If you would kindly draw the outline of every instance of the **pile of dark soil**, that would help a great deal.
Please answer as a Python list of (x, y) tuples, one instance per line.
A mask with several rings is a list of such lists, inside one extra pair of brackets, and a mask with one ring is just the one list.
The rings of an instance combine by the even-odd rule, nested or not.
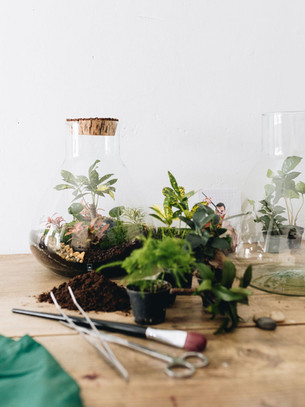
[[(77, 301), (85, 311), (102, 311), (106, 312), (121, 311), (128, 311), (130, 308), (130, 304), (128, 295), (124, 287), (120, 286), (113, 282), (103, 275), (102, 275), (94, 271), (76, 276), (68, 282), (64, 283), (57, 287), (55, 287), (51, 290), (60, 306), (72, 310), (77, 310), (68, 291), (68, 286), (70, 286), (74, 294)], [(53, 302), (48, 291), (37, 296), (39, 301), (53, 303)]]

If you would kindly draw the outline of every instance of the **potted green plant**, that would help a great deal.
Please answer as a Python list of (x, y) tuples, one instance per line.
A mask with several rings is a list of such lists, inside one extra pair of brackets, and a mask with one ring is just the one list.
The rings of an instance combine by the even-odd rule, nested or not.
[[(169, 303), (169, 293), (171, 285), (165, 281), (165, 277), (168, 272), (180, 288), (187, 275), (191, 275), (195, 265), (195, 259), (191, 252), (189, 245), (185, 240), (168, 236), (161, 240), (155, 239), (150, 236), (147, 238), (143, 238), (143, 246), (135, 250), (124, 261), (109, 263), (106, 267), (110, 267), (119, 265), (126, 270), (127, 276), (121, 281), (127, 284), (127, 291), (129, 295), (134, 316), (136, 322), (143, 324), (154, 324), (163, 322), (165, 318), (165, 310)], [(103, 270), (106, 266), (102, 266), (96, 270), (99, 271)]]
[[(259, 215), (255, 214), (255, 222), (262, 223), (263, 227), (262, 230), (266, 240), (268, 252), (277, 253), (284, 248), (296, 249), (300, 247), (304, 228), (297, 225), (297, 221), (301, 210), (304, 205), (305, 183), (301, 181), (296, 182), (296, 178), (302, 173), (294, 171), (303, 158), (296, 156), (288, 156), (283, 162), (281, 169), (275, 172), (268, 168), (267, 175), (271, 182), (264, 186), (265, 196), (264, 200), (260, 201), (261, 206), (258, 211)], [(296, 208), (294, 203), (297, 200), (301, 201)], [(254, 201), (250, 200), (250, 202), (255, 212)], [(282, 202), (285, 206), (278, 204)], [(286, 214), (287, 218), (282, 215)], [(285, 224), (286, 220), (289, 224)]]
[(251, 294), (251, 291), (247, 290), (248, 285), (250, 284), (252, 276), (252, 267), (249, 266), (240, 280), (238, 286), (234, 283), (236, 279), (236, 270), (234, 265), (230, 260), (226, 259), (220, 273), (213, 272), (209, 266), (202, 263), (198, 265), (198, 271), (201, 277), (199, 281), (200, 283), (194, 295), (198, 295), (202, 297), (202, 301), (205, 311), (211, 313), (213, 319), (218, 315), (222, 316), (223, 321), (215, 333), (230, 332), (236, 328), (241, 319), (238, 314), (237, 307), (238, 303), (244, 304), (248, 304), (248, 298)]

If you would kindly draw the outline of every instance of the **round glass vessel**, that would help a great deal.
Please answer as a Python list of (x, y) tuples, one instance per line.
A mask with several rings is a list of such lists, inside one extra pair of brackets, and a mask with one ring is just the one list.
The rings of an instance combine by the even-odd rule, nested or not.
[(147, 215), (145, 205), (136, 190), (125, 166), (120, 158), (119, 139), (117, 134), (118, 120), (105, 118), (88, 118), (84, 119), (67, 119), (68, 137), (67, 141), (66, 158), (49, 191), (44, 198), (40, 218), (36, 220), (30, 234), (30, 246), (32, 252), (40, 262), (50, 269), (61, 275), (71, 276), (92, 270), (101, 265), (114, 261), (123, 259), (130, 254), (132, 250), (140, 246), (138, 237), (148, 232)]
[(305, 247), (304, 238), (305, 216), (304, 200), (305, 190), (305, 112), (277, 112), (263, 115), (262, 148), (261, 158), (249, 175), (242, 193), (243, 203), (243, 212), (248, 215), (241, 217), (241, 241), (235, 253), (235, 260), (239, 265), (253, 264), (253, 273), (252, 286), (265, 291), (279, 294), (305, 296)]

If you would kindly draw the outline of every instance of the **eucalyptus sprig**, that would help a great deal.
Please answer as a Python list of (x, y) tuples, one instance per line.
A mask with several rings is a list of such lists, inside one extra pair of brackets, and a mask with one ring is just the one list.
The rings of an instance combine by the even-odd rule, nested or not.
[[(73, 198), (71, 206), (68, 209), (69, 213), (79, 220), (85, 220), (81, 213), (85, 208), (89, 209), (91, 219), (94, 219), (97, 215), (97, 208), (99, 197), (105, 197), (105, 195), (109, 195), (113, 200), (115, 189), (113, 186), (117, 181), (117, 179), (111, 178), (115, 174), (107, 174), (101, 177), (98, 172), (97, 169), (100, 160), (96, 160), (89, 168), (88, 172), (88, 176), (80, 175), (75, 176), (70, 172), (66, 170), (62, 170), (61, 173), (62, 178), (65, 183), (57, 185), (53, 188), (59, 191), (69, 189), (73, 190)], [(89, 195), (91, 195), (92, 204), (88, 204), (85, 197)], [(73, 202), (80, 199), (84, 200), (85, 204)]]
[(224, 316), (224, 318), (222, 323), (215, 333), (229, 332), (235, 329), (240, 321), (242, 320), (237, 311), (237, 303), (248, 304), (248, 297), (253, 293), (246, 289), (250, 283), (252, 278), (252, 266), (248, 266), (243, 276), (240, 280), (238, 286), (233, 286), (236, 276), (236, 270), (234, 265), (230, 260), (226, 260), (222, 269), (221, 274), (217, 274), (212, 271), (210, 267), (204, 264), (197, 264), (197, 268), (202, 280), (194, 294), (201, 296), (205, 310), (211, 314), (213, 319), (218, 315)]

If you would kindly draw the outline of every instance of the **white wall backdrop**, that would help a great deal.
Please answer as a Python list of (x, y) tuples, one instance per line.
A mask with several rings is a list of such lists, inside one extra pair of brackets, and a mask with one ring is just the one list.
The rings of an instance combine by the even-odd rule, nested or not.
[(305, 110), (305, 2), (300, 0), (39, 0), (2, 0), (0, 18), (0, 175), (1, 189), (0, 212), (0, 254), (28, 252), (28, 234), (36, 205), (52, 176), (57, 172), (64, 157), (65, 118), (70, 117), (118, 116), (122, 125), (121, 142), (122, 157), (150, 203), (162, 201), (161, 187), (168, 184), (166, 171), (170, 169), (187, 189), (198, 188), (204, 184), (208, 187), (240, 187), (259, 154), (260, 142), (261, 114), (266, 111)]

